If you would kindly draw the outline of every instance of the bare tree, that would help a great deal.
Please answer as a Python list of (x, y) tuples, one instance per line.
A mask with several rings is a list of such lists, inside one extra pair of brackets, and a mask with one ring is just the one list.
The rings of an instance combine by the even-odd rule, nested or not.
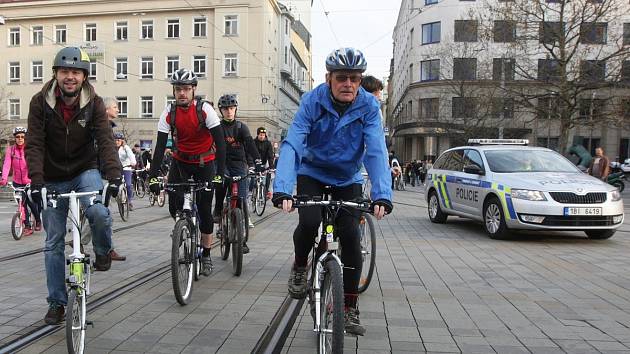
[(485, 6), (474, 8), (469, 15), (479, 20), (481, 39), (496, 58), (509, 59), (513, 66), (515, 81), (507, 82), (497, 87), (506, 95), (513, 98), (515, 105), (528, 112), (531, 120), (542, 117), (553, 118), (559, 122), (560, 133), (558, 147), (561, 152), (566, 151), (570, 130), (577, 126), (619, 124), (625, 120), (624, 115), (615, 114), (622, 110), (619, 93), (624, 91), (619, 84), (621, 77), (630, 73), (630, 68), (625, 61), (629, 58), (630, 38), (624, 38), (623, 15), (628, 12), (630, 6), (620, 0), (502, 0), (486, 0)]

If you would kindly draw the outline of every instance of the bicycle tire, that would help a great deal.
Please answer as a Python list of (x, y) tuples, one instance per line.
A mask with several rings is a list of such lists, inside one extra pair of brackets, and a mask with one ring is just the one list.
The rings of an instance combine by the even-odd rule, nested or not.
[(318, 334), (318, 353), (343, 353), (344, 341), (344, 310), (343, 283), (340, 266), (334, 258), (330, 258), (324, 262), (324, 274), (320, 289), (321, 295), (320, 318), (320, 330)]
[(22, 223), (22, 219), (20, 211), (16, 211), (12, 218), (11, 225), (11, 229), (12, 237), (16, 240), (20, 240), (23, 234), (24, 228), (24, 224)]
[[(373, 219), (370, 214), (363, 213), (361, 221), (365, 221), (360, 224), (360, 228), (362, 261), (362, 267), (358, 290), (358, 293), (362, 293), (366, 291), (370, 284), (373, 274), (375, 266), (376, 248), (376, 233)], [(365, 233), (369, 231), (369, 236)]]
[(122, 221), (126, 222), (128, 219), (128, 199), (126, 195), (126, 188), (121, 188), (117, 197), (117, 201), (118, 209)]
[(157, 203), (159, 207), (163, 207), (165, 204), (166, 195), (164, 191), (163, 190), (158, 194), (157, 199)]
[(150, 193), (149, 196), (149, 200), (150, 206), (154, 206), (157, 200), (157, 197), (152, 193)]
[(135, 185), (135, 193), (138, 198), (143, 199), (146, 194), (146, 192), (144, 184), (141, 180), (137, 179)]
[(229, 238), (232, 243), (232, 252), (233, 274), (236, 276), (240, 276), (242, 269), (243, 252), (244, 232), (243, 228), (245, 225), (245, 220), (242, 209), (237, 208), (231, 210), (231, 214), (232, 226), (230, 229), (232, 234)]
[(258, 216), (262, 216), (265, 210), (266, 206), (266, 197), (265, 193), (264, 188), (257, 188), (257, 194), (255, 207), (255, 211)]
[(229, 258), (230, 250), (230, 245), (229, 232), (230, 228), (228, 214), (224, 213), (221, 218), (220, 233), (220, 246), (221, 256), (222, 260), (226, 260)]
[(68, 353), (75, 354), (82, 354), (85, 348), (86, 316), (86, 304), (85, 291), (80, 291), (79, 288), (72, 288), (68, 296), (65, 317), (66, 339)]
[(201, 258), (203, 249), (202, 248), (199, 232), (195, 232), (194, 242), (196, 246), (195, 249), (193, 265), (193, 270), (194, 280), (197, 281), (201, 278), (201, 268), (202, 270)]
[(196, 249), (188, 220), (184, 219), (179, 219), (175, 225), (172, 234), (171, 271), (172, 283), (175, 297), (178, 303), (183, 306), (188, 304), (191, 298), (193, 287), (193, 274), (194, 268), (193, 263), (194, 255), (193, 253)]

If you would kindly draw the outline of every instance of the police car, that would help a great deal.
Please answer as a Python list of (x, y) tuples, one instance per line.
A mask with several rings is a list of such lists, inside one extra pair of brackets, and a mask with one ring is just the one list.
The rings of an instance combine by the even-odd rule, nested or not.
[(467, 146), (450, 149), (441, 154), (428, 172), (425, 190), (430, 220), (435, 223), (445, 223), (449, 214), (481, 221), (490, 237), (496, 239), (505, 238), (512, 229), (546, 230), (582, 230), (590, 239), (608, 239), (624, 221), (624, 208), (620, 193), (616, 188), (582, 172), (566, 158), (554, 151), (544, 148), (527, 146), (528, 140), (510, 139), (470, 139)]

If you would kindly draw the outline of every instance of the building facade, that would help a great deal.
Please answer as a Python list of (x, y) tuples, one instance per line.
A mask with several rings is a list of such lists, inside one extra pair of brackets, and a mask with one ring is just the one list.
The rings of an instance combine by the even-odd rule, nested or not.
[[(0, 14), (4, 20), (4, 25), (0, 25), (0, 46), (3, 54), (0, 60), (0, 118), (9, 120), (5, 126), (25, 125), (30, 99), (52, 76), (52, 62), (57, 51), (63, 46), (80, 46), (88, 53), (92, 62), (89, 79), (100, 96), (117, 97), (120, 114), (117, 127), (125, 132), (130, 143), (139, 142), (148, 148), (156, 138), (157, 121), (165, 106), (174, 99), (168, 77), (179, 68), (191, 68), (200, 77), (196, 94), (215, 103), (222, 94), (236, 94), (239, 101), (237, 117), (247, 123), (251, 130), (263, 125), (267, 128), (270, 140), (279, 140), (289, 124), (282, 112), (282, 83), (284, 72), (280, 59), (285, 41), (292, 45), (292, 36), (281, 31), (284, 17), (290, 16), (282, 5), (275, 0), (211, 1), (191, 0), (187, 1), (163, 0), (158, 2), (145, 0), (117, 1), (91, 0), (72, 1), (50, 0), (30, 1), (0, 0)], [(310, 46), (302, 53), (310, 60)], [(288, 71), (288, 76), (303, 74), (298, 71)], [(310, 67), (303, 66), (302, 70), (310, 72)]]
[[(538, 56), (530, 60), (538, 65), (519, 72), (525, 65), (521, 58), (529, 53), (515, 51), (513, 43), (525, 37), (528, 30), (517, 21), (508, 22), (494, 17), (493, 27), (484, 32), (481, 24), (484, 6), (489, 6), (487, 0), (403, 0), (393, 35), (394, 46), (388, 89), (389, 96), (386, 124), (392, 139), (391, 149), (403, 160), (432, 159), (448, 148), (464, 144), (465, 138), (477, 133), (477, 137), (496, 138), (528, 138), (531, 144), (557, 149), (561, 128), (558, 120), (552, 118), (556, 98), (552, 89), (532, 94), (531, 104), (541, 109), (543, 113), (520, 107), (509, 97), (504, 97), (502, 92), (515, 91), (520, 87), (529, 88), (541, 85), (544, 64), (551, 61), (542, 49), (544, 40), (537, 37), (548, 24), (529, 29), (534, 35), (526, 39)], [(578, 114), (585, 116), (584, 123), (570, 128), (568, 143), (579, 143), (590, 147), (603, 146), (612, 159), (629, 157), (630, 130), (625, 125), (605, 124), (588, 125), (590, 119), (599, 113), (611, 116), (623, 114), (618, 108), (630, 95), (625, 85), (586, 93), (579, 99), (581, 106)], [(608, 23), (595, 25), (601, 40), (579, 48), (586, 59), (591, 52), (605, 52), (618, 44), (613, 38), (625, 39), (630, 33), (630, 19), (627, 15), (630, 6), (624, 4), (626, 15)], [(602, 69), (602, 81), (625, 75), (621, 64), (617, 66), (609, 64)], [(585, 23), (577, 29), (582, 40)], [(606, 107), (599, 105), (599, 98), (606, 99)], [(476, 106), (465, 96), (475, 96)], [(596, 60), (583, 60), (580, 65), (588, 64)], [(543, 4), (557, 1), (536, 0)], [(515, 6), (509, 1), (502, 1), (507, 6)], [(489, 97), (485, 105), (481, 96)], [(477, 118), (472, 120), (473, 111)]]

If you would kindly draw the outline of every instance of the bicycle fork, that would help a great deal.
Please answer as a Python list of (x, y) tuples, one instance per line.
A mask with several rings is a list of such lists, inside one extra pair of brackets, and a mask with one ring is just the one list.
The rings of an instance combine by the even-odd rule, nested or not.
[[(315, 321), (314, 332), (321, 333), (321, 332), (332, 333), (332, 330), (326, 330), (322, 327), (321, 320), (321, 300), (322, 296), (321, 291), (321, 283), (324, 279), (326, 272), (324, 264), (331, 259), (334, 259), (341, 271), (341, 275), (343, 279), (343, 264), (335, 252), (338, 248), (338, 242), (334, 240), (334, 236), (333, 232), (334, 228), (332, 225), (327, 225), (324, 234), (326, 237), (326, 250), (319, 257), (316, 264), (312, 287), (314, 295), (315, 313)], [(315, 241), (317, 249), (321, 240), (321, 236), (318, 236), (319, 240)]]

